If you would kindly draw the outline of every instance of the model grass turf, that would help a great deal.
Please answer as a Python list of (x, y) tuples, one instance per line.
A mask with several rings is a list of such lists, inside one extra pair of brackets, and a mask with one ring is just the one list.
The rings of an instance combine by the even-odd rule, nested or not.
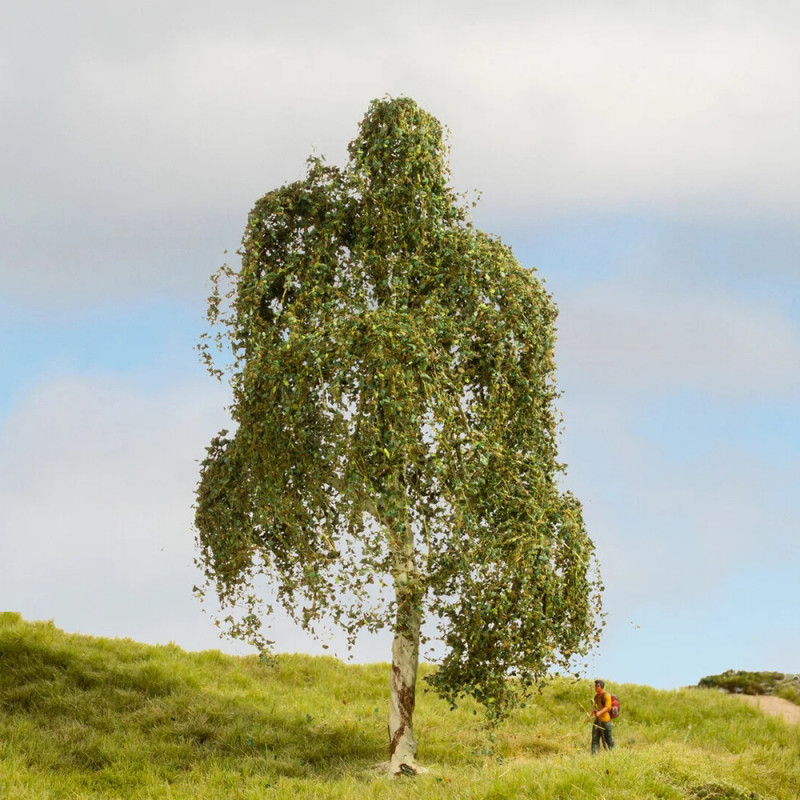
[(16, 614), (2, 614), (0, 624), (0, 796), (12, 798), (76, 797), (265, 798), (543, 798), (604, 797), (613, 800), (650, 797), (737, 800), (756, 797), (795, 800), (800, 794), (800, 732), (797, 727), (766, 716), (721, 692), (699, 690), (659, 691), (644, 686), (608, 684), (625, 699), (625, 713), (615, 724), (615, 753), (591, 758), (584, 711), (591, 699), (591, 682), (552, 681), (535, 701), (514, 712), (490, 740), (477, 706), (467, 701), (453, 711), (432, 693), (420, 693), (417, 712), (424, 737), (421, 753), (431, 774), (410, 779), (389, 779), (379, 765), (387, 758), (385, 734), (387, 664), (347, 665), (330, 657), (278, 656), (271, 667), (252, 657), (230, 657), (215, 651), (188, 653), (175, 646), (152, 647), (133, 642), (68, 635), (47, 623), (29, 623)]

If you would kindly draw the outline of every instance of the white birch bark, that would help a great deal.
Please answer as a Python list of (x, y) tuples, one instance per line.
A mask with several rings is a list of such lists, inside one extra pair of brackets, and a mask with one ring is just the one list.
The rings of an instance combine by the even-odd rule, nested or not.
[(394, 577), (397, 611), (392, 649), (392, 665), (389, 725), (390, 758), (389, 769), (390, 774), (419, 773), (427, 771), (416, 763), (417, 744), (413, 731), (413, 718), (419, 655), (421, 616), (418, 570), (414, 558), (414, 543), (413, 530), (408, 519), (406, 519), (395, 557), (395, 572)]
[(419, 653), (420, 613), (416, 608), (409, 609), (405, 620), (400, 620), (402, 605), (398, 606), (398, 626), (395, 632), (392, 650), (391, 699), (389, 721), (390, 757), (389, 773), (400, 774), (409, 770), (417, 774), (425, 771), (416, 761), (417, 744), (413, 731), (413, 717)]

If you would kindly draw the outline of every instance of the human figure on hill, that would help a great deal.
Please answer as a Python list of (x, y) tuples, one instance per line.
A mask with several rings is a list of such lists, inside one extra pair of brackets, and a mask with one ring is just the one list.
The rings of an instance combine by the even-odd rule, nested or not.
[(589, 721), (593, 721), (592, 730), (591, 751), (593, 755), (599, 751), (601, 742), (606, 749), (610, 750), (614, 748), (614, 742), (612, 734), (611, 711), (612, 703), (611, 694), (605, 691), (605, 684), (604, 680), (596, 679), (594, 686), (595, 694), (593, 700), (594, 707), (589, 716)]

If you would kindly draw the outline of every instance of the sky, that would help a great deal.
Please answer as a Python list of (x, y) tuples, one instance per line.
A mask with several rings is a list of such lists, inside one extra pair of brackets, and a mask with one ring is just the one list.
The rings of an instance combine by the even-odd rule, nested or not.
[[(454, 187), (481, 199), (472, 214), (478, 227), (502, 237), (523, 265), (536, 269), (559, 308), (557, 350), (565, 486), (580, 498), (603, 572), (606, 624), (599, 647), (583, 668), (586, 676), (671, 689), (731, 668), (800, 673), (800, 193), (800, 5), (792, 2), (471, 2), (420, 3), (142, 0), (129, 2), (31, 0), (4, 4), (0, 45), (0, 608), (74, 632), (244, 654), (246, 645), (219, 638), (212, 613), (195, 599), (193, 495), (205, 446), (226, 421), (227, 390), (204, 371), (193, 348), (203, 330), (210, 274), (235, 255), (250, 207), (266, 191), (302, 177), (311, 152), (340, 165), (372, 98), (410, 95), (449, 128)], [(271, 633), (279, 652), (346, 653), (335, 636), (328, 651), (278, 616)], [(389, 636), (362, 637), (351, 655), (355, 661), (389, 661)]]

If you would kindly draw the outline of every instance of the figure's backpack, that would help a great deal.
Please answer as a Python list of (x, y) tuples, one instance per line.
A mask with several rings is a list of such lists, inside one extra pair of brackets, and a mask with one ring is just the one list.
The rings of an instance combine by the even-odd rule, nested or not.
[(611, 694), (611, 702), (610, 716), (613, 720), (618, 717), (620, 712), (620, 703), (616, 695)]

